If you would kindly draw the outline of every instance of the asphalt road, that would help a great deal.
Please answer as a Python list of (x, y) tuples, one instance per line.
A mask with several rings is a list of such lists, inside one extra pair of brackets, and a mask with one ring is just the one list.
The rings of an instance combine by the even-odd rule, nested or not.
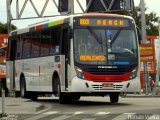
[(64, 104), (59, 104), (57, 98), (42, 98), (37, 101), (38, 102), (48, 107), (45, 110), (40, 112), (35, 115), (21, 115), (20, 114), (19, 119), (28, 120), (160, 120), (160, 98), (151, 98), (153, 97), (147, 98), (120, 98), (118, 103), (111, 104), (108, 96), (104, 97), (83, 97), (78, 101), (72, 102), (74, 103)]

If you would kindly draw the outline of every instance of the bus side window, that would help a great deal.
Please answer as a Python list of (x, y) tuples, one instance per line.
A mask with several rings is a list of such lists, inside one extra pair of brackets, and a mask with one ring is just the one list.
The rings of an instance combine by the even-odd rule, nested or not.
[(9, 41), (9, 45), (8, 54), (8, 60), (12, 61), (15, 60), (16, 56), (16, 53), (17, 41), (16, 42), (17, 37), (11, 37)]
[(39, 56), (40, 46), (40, 39), (41, 39), (40, 35), (40, 31), (35, 31), (37, 32), (32, 32), (31, 37), (32, 44), (31, 51), (31, 57), (38, 57)]
[(42, 30), (41, 33), (41, 44), (40, 55), (43, 56), (44, 56), (49, 54), (50, 42), (51, 37), (50, 33), (50, 29), (45, 29), (47, 30)]
[(7, 56), (6, 60), (9, 61), (10, 61), (10, 56), (11, 52), (10, 54), (11, 46), (10, 47), (11, 42), (10, 37), (8, 39), (8, 45), (7, 52)]
[(16, 55), (16, 59), (21, 59), (22, 55), (22, 49), (23, 45), (22, 47), (23, 43), (23, 42), (20, 38), (20, 36), (18, 36), (17, 39), (17, 46)]
[(51, 31), (51, 43), (50, 50), (50, 54), (56, 54), (60, 52), (60, 36), (61, 30), (60, 32), (60, 27), (54, 27), (56, 28), (52, 28)]
[(70, 65), (70, 27), (66, 25), (62, 25), (61, 41), (61, 53), (65, 55), (66, 57), (67, 64), (68, 62)]
[(23, 58), (29, 58), (30, 57), (31, 49), (31, 40), (30, 36), (31, 38), (30, 34), (24, 34), (26, 35), (22, 38), (24, 38), (23, 43)]

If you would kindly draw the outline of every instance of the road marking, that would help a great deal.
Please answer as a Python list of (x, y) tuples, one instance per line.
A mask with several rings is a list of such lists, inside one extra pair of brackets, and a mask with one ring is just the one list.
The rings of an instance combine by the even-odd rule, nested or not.
[(50, 120), (62, 120), (75, 116), (73, 115), (64, 115), (57, 117), (53, 119)]
[(127, 114), (122, 114), (112, 119), (113, 120), (124, 120), (128, 119), (128, 118)]
[(48, 114), (40, 114), (26, 119), (24, 120), (36, 120), (41, 118), (44, 117), (48, 116)]
[(35, 116), (25, 119), (26, 120), (37, 120), (43, 117), (47, 117), (49, 115), (58, 113), (60, 111), (50, 111), (45, 113), (39, 114), (38, 114)]
[(110, 112), (100, 112), (96, 113), (96, 115), (103, 115), (110, 114)]
[(49, 115), (58, 113), (60, 111), (50, 111), (43, 114)]
[[(80, 114), (85, 113), (82, 111), (77, 111), (73, 114), (63, 115), (55, 118), (53, 119), (50, 120), (64, 120), (68, 118), (73, 117)], [(88, 118), (86, 119), (81, 119), (84, 120), (95, 120), (97, 118)]]
[(95, 120), (97, 118), (87, 118), (85, 119), (85, 118), (81, 120)]
[(78, 111), (74, 113), (75, 115), (82, 114), (84, 112), (80, 111)]

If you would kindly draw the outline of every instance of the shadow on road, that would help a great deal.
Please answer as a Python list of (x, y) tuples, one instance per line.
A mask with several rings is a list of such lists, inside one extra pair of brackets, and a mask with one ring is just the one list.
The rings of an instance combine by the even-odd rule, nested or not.
[[(112, 103), (107, 101), (107, 98), (105, 103), (105, 101), (88, 100), (87, 99), (85, 100), (81, 99), (78, 101), (72, 101), (66, 104), (60, 104), (63, 105), (67, 106), (67, 105), (71, 106), (84, 107), (95, 106), (93, 107), (98, 106), (105, 106), (106, 108), (106, 105), (114, 107), (115, 105), (115, 107), (122, 106), (129, 106), (132, 104), (122, 103), (124, 102)], [(53, 103), (58, 105), (59, 104), (59, 100), (57, 99), (50, 99), (52, 98), (46, 99), (48, 98), (44, 99), (45, 98), (41, 99), (38, 99), (37, 102), (42, 102), (43, 104), (48, 103)]]

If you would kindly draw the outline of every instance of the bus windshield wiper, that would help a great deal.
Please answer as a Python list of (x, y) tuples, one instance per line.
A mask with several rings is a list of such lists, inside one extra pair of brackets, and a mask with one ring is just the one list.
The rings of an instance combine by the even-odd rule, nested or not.
[(87, 26), (88, 30), (97, 41), (99, 44), (103, 44), (102, 43), (101, 39), (100, 39), (92, 28), (88, 27)]
[(119, 35), (121, 31), (121, 29), (119, 29), (117, 33), (115, 35), (112, 41), (111, 40), (111, 44), (113, 44)]
[(100, 32), (100, 38), (101, 42), (102, 54), (103, 52), (103, 45), (102, 34)]

